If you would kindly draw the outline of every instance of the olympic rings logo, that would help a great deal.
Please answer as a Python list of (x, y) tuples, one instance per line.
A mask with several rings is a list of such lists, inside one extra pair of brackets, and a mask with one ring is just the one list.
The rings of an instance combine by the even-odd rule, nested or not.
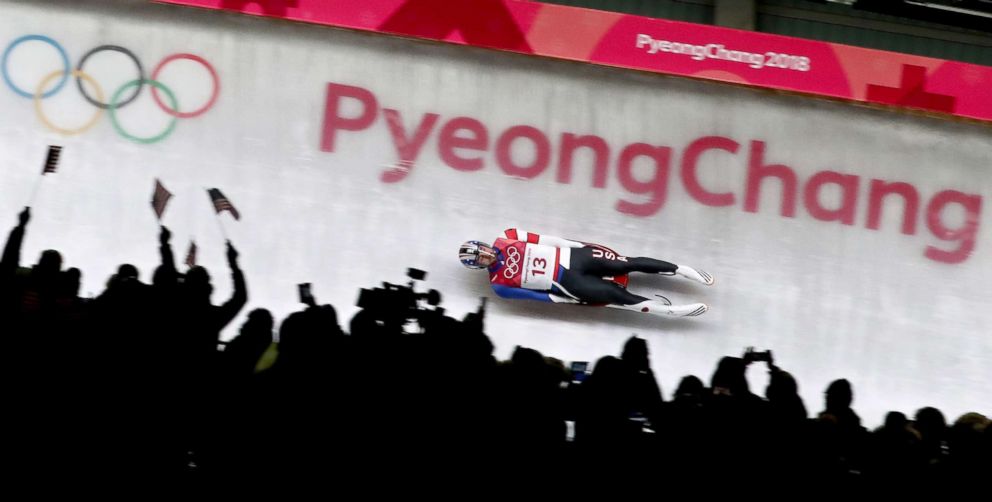
[(519, 273), (520, 252), (513, 246), (507, 248), (507, 258), (506, 267), (503, 273), (505, 278), (510, 279)]
[[(55, 40), (47, 36), (34, 34), (19, 37), (7, 46), (0, 60), (0, 74), (8, 87), (18, 95), (33, 100), (35, 111), (41, 123), (50, 130), (66, 135), (81, 134), (94, 126), (104, 111), (108, 112), (112, 125), (119, 135), (134, 142), (145, 144), (156, 143), (165, 139), (173, 132), (178, 119), (195, 118), (205, 113), (214, 106), (220, 91), (220, 80), (214, 67), (202, 57), (187, 53), (178, 53), (167, 56), (153, 68), (150, 78), (146, 78), (143, 64), (132, 51), (118, 45), (102, 45), (86, 52), (73, 70), (65, 49)], [(172, 90), (158, 80), (163, 68), (171, 62), (184, 59), (200, 64), (209, 72), (212, 80), (212, 91), (207, 103), (195, 110), (185, 112), (181, 111), (176, 97)], [(8, 63), (11, 53), (20, 45), (29, 41), (37, 41), (45, 43), (56, 49), (61, 57), (63, 68), (47, 74), (32, 91), (19, 88), (10, 78)], [(43, 111), (43, 101), (61, 91), (70, 77), (74, 77), (79, 91), (83, 98), (96, 108), (94, 115), (83, 125), (72, 129), (60, 127), (52, 123)], [(118, 111), (136, 100), (146, 84), (151, 87), (152, 97), (159, 108), (172, 117), (168, 126), (159, 134), (143, 137), (134, 135), (125, 130), (118, 119)], [(137, 78), (127, 82), (111, 94), (108, 102), (102, 88), (97, 81), (83, 70), (85, 64), (93, 55), (106, 51), (118, 52), (130, 58), (137, 69)], [(93, 89), (92, 96), (83, 86), (84, 80)], [(168, 104), (164, 103), (158, 91), (164, 94)], [(52, 89), (46, 90), (51, 83), (58, 80)]]

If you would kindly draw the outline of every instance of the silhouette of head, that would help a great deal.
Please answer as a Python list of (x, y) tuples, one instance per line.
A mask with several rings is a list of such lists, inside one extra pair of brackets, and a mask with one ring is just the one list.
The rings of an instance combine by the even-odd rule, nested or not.
[(915, 424), (915, 428), (925, 439), (930, 438), (939, 438), (943, 433), (947, 426), (945, 418), (941, 412), (937, 409), (932, 407), (924, 407), (917, 411), (914, 418)]
[(901, 412), (895, 411), (891, 411), (885, 416), (884, 429), (893, 431), (905, 429), (907, 423), (907, 416)]
[(171, 268), (161, 265), (155, 268), (152, 278), (152, 283), (154, 286), (161, 287), (175, 282), (176, 276)]
[(584, 385), (591, 388), (614, 388), (623, 384), (623, 364), (621, 360), (613, 356), (605, 356), (596, 361), (592, 373), (588, 378)]
[(705, 390), (703, 382), (697, 377), (693, 375), (687, 375), (681, 379), (677, 389), (676, 388), (674, 399), (678, 401), (690, 400), (697, 401), (701, 398)]
[(830, 383), (826, 391), (826, 407), (827, 411), (841, 410), (850, 408), (853, 401), (853, 390), (849, 381), (845, 379), (838, 379)]
[(987, 431), (992, 431), (992, 420), (982, 414), (975, 412), (969, 412), (960, 416), (954, 423), (954, 427), (963, 430), (967, 429), (977, 434)]
[(138, 279), (139, 274), (137, 269), (134, 265), (128, 264), (123, 264), (119, 266), (116, 276), (122, 281)]
[(304, 312), (296, 312), (291, 314), (282, 321), (279, 330), (279, 345), (280, 357), (286, 356), (294, 358), (307, 355), (307, 350), (313, 345), (309, 339), (307, 329), (307, 320)]
[(242, 329), (249, 329), (253, 331), (258, 331), (271, 333), (274, 323), (273, 317), (267, 309), (260, 308), (254, 310), (249, 313), (248, 318)]
[(255, 350), (260, 352), (272, 342), (272, 333), (274, 325), (273, 317), (269, 311), (265, 309), (254, 309), (248, 316), (248, 318), (241, 328), (238, 336), (246, 343), (255, 348)]
[(50, 249), (43, 251), (35, 268), (38, 272), (46, 275), (58, 273), (61, 270), (62, 262), (61, 254), (55, 250)]
[(526, 368), (531, 369), (544, 367), (545, 363), (544, 357), (537, 351), (526, 347), (516, 346), (511, 356), (511, 361), (516, 368)]
[(795, 379), (790, 373), (783, 371), (778, 371), (773, 373), (766, 389), (766, 397), (770, 400), (779, 400), (791, 398), (797, 396), (798, 392), (798, 385)]
[(309, 308), (305, 311), (308, 320), (314, 329), (322, 334), (338, 335), (343, 334), (338, 322), (336, 311), (332, 305), (326, 304), (319, 305)]
[(649, 367), (649, 352), (646, 340), (640, 338), (635, 335), (631, 337), (625, 342), (622, 353), (621, 358), (625, 363), (632, 365), (639, 370), (647, 370)]
[(76, 297), (79, 291), (81, 282), (81, 271), (77, 268), (73, 267), (73, 268), (68, 269), (62, 273), (60, 283), (60, 293), (67, 296)]
[(195, 300), (204, 300), (209, 301), (212, 293), (212, 286), (209, 273), (203, 266), (194, 266), (186, 274), (184, 283), (190, 297)]
[(721, 389), (729, 390), (732, 395), (742, 395), (750, 393), (745, 374), (746, 366), (741, 358), (729, 356), (725, 356), (720, 361), (711, 379), (711, 386), (714, 390)]
[[(374, 313), (369, 309), (362, 309), (353, 316), (349, 323), (349, 331), (353, 336), (360, 337), (372, 337), (377, 336), (381, 328), (377, 321)], [(285, 327), (285, 320), (283, 324)], [(282, 343), (280, 340), (280, 347)]]

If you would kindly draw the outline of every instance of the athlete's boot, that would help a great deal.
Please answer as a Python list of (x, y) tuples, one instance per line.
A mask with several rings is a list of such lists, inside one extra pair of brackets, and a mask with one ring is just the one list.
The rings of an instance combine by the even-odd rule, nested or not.
[(682, 265), (678, 265), (675, 274), (679, 275), (688, 279), (707, 285), (712, 285), (715, 281), (714, 277), (706, 272)]
[(671, 305), (670, 303), (656, 300), (647, 300), (636, 304), (626, 305), (608, 305), (608, 307), (670, 317), (685, 317), (698, 316), (704, 313), (708, 310), (708, 305), (701, 303), (696, 303), (684, 305)]

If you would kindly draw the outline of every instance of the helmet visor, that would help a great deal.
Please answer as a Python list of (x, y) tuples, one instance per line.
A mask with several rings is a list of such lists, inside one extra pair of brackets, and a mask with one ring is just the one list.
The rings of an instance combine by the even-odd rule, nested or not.
[(485, 245), (478, 245), (478, 252), (477, 263), (487, 267), (496, 261), (497, 256), (495, 249), (489, 246)]

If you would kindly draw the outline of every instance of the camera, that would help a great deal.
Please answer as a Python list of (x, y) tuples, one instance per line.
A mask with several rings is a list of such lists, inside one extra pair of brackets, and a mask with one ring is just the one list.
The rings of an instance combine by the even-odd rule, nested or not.
[[(441, 294), (436, 290), (432, 289), (425, 293), (417, 292), (415, 288), (415, 282), (426, 280), (426, 272), (415, 268), (408, 268), (407, 275), (411, 280), (405, 285), (383, 282), (381, 287), (361, 289), (356, 304), (361, 309), (370, 311), (376, 315), (377, 320), (401, 325), (411, 321), (416, 321), (423, 327), (430, 322), (443, 316), (445, 311), (439, 305), (441, 301)], [(422, 302), (434, 308), (429, 309), (420, 307)]]
[(772, 354), (771, 350), (759, 351), (755, 351), (753, 347), (746, 347), (743, 357), (744, 363), (749, 364), (753, 362), (763, 362), (772, 363)]

